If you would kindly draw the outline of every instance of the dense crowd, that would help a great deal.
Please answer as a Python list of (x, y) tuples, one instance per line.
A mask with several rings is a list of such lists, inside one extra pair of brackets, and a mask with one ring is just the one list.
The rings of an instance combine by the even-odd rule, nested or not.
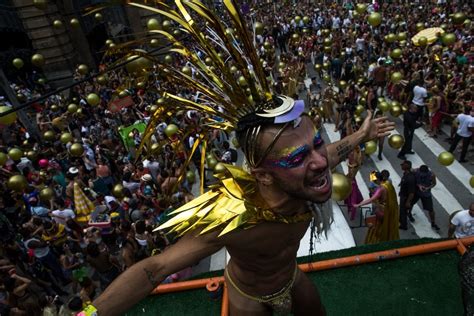
[[(198, 100), (197, 92), (181, 89), (175, 82), (162, 82), (159, 72), (151, 70), (148, 81), (139, 85), (125, 68), (112, 71), (37, 103), (29, 109), (42, 133), (54, 131), (53, 136), (35, 140), (18, 122), (1, 128), (0, 150), (5, 154), (14, 147), (27, 154), (14, 161), (10, 156), (1, 167), (0, 228), (0, 309), (0, 315), (73, 315), (112, 282), (115, 277), (141, 259), (161, 252), (174, 241), (172, 236), (151, 232), (157, 225), (165, 221), (171, 211), (194, 198), (193, 188), (201, 168), (199, 147), (192, 157), (188, 170), (183, 171), (184, 164), (200, 130), (180, 141), (176, 136), (167, 135), (167, 127), (174, 123), (179, 129), (189, 125), (198, 126), (201, 118), (195, 111), (184, 111), (159, 123), (153, 133), (152, 151), (139, 155), (144, 128), (157, 108), (163, 102), (161, 91), (171, 90), (184, 98)], [(333, 122), (343, 138), (356, 129), (365, 110), (376, 110), (383, 103), (399, 107), (399, 113), (413, 113), (415, 122), (423, 122), (432, 137), (439, 136), (441, 123), (452, 126), (450, 138), (453, 153), (459, 141), (464, 141), (459, 161), (467, 161), (471, 134), (460, 134), (456, 118), (473, 107), (472, 91), (473, 69), (472, 23), (453, 25), (449, 15), (460, 11), (470, 17), (472, 6), (373, 3), (361, 15), (349, 1), (344, 6), (332, 2), (324, 6), (309, 4), (274, 4), (243, 7), (256, 32), (257, 49), (276, 92), (298, 98), (306, 98), (310, 114), (318, 127), (324, 122)], [(235, 163), (237, 158), (231, 135), (216, 131), (209, 146), (215, 160), (206, 166), (207, 182), (212, 181), (208, 171), (218, 162)], [(443, 25), (444, 32), (455, 34), (455, 42), (445, 46), (440, 39), (427, 46), (415, 46), (410, 40), (421, 28)], [(32, 100), (47, 92), (45, 86), (29, 82), (12, 82), (12, 88), (27, 100)], [(23, 174), (29, 184), (22, 192), (7, 187), (7, 179), (16, 174)], [(89, 214), (77, 211), (80, 191), (94, 205)], [(353, 181), (362, 160), (359, 152), (349, 155), (349, 162), (354, 168), (349, 175)], [(367, 15), (374, 11), (383, 13), (381, 26), (373, 27), (367, 22)], [(91, 92), (100, 96), (100, 104), (91, 106), (86, 99)], [(173, 282), (190, 274), (187, 269), (169, 277), (166, 282)], [(71, 154), (71, 145), (79, 143), (84, 151), (78, 157)], [(404, 146), (399, 157), (404, 160), (413, 148)], [(178, 68), (185, 66), (176, 55), (171, 62)], [(384, 139), (380, 139), (378, 158), (382, 159)], [(54, 189), (51, 195), (40, 194), (45, 187)], [(80, 80), (87, 74), (77, 71), (75, 79)], [(398, 34), (395, 42), (385, 37), (390, 34)], [(401, 78), (393, 80), (393, 72), (400, 73)], [(355, 199), (347, 204), (358, 204), (362, 199)], [(117, 109), (110, 104), (126, 104)], [(175, 141), (167, 142), (168, 137), (176, 137)]]

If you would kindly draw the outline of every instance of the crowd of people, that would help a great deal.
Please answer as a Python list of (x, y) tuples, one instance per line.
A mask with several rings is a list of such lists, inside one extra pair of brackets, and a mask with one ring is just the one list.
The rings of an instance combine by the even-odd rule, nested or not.
[[(202, 118), (193, 111), (186, 111), (159, 123), (153, 133), (154, 151), (139, 154), (144, 126), (163, 101), (161, 91), (172, 91), (184, 98), (197, 100), (196, 92), (182, 89), (176, 83), (161, 81), (159, 73), (152, 70), (147, 82), (140, 86), (125, 68), (109, 72), (102, 78), (95, 78), (75, 86), (67, 93), (55, 95), (29, 109), (42, 133), (53, 131), (53, 137), (34, 139), (18, 122), (2, 128), (1, 151), (6, 154), (12, 148), (19, 148), (27, 154), (16, 160), (8, 158), (1, 168), (0, 257), (1, 315), (75, 315), (122, 272), (141, 259), (161, 252), (174, 241), (172, 236), (151, 231), (166, 219), (171, 211), (194, 198), (193, 187), (201, 168), (199, 147), (192, 157), (190, 167), (183, 172), (184, 164), (198, 134), (187, 135), (183, 141), (176, 135), (166, 135), (167, 126), (197, 125)], [(283, 3), (250, 5), (249, 26), (257, 21), (263, 25), (255, 28), (257, 49), (277, 93), (306, 99), (309, 112), (316, 125), (321, 127), (323, 122), (332, 122), (342, 138), (354, 132), (362, 121), (361, 114), (368, 109), (381, 115), (380, 103), (404, 109), (405, 143), (399, 154), (404, 172), (398, 205), (395, 190), (386, 171), (374, 174), (373, 196), (363, 201), (354, 178), (362, 164), (364, 148), (357, 148), (348, 158), (352, 195), (346, 202), (352, 219), (358, 206), (373, 202), (375, 220), (367, 235), (366, 243), (399, 239), (398, 229), (407, 229), (407, 219), (412, 220), (410, 209), (419, 198), (430, 215), (432, 227), (438, 230), (429, 189), (435, 185), (433, 173), (424, 165), (413, 171), (405, 155), (412, 153), (413, 130), (424, 125), (432, 138), (441, 135), (441, 124), (452, 126), (449, 140), (451, 153), (463, 141), (459, 162), (474, 161), (468, 156), (474, 121), (474, 107), (471, 89), (473, 82), (472, 23), (453, 25), (449, 15), (456, 12), (472, 13), (472, 7), (457, 5), (373, 3), (361, 15), (355, 11), (355, 4), (345, 1), (344, 5), (334, 2), (324, 5), (308, 3), (289, 4)], [(234, 163), (239, 159), (230, 135), (216, 130), (207, 151), (214, 155), (215, 162)], [(422, 28), (443, 25), (444, 32), (456, 34), (456, 42), (445, 46), (440, 39), (428, 46), (412, 45), (410, 38)], [(44, 85), (40, 88), (31, 82), (15, 82), (11, 87), (27, 99), (34, 99), (45, 92)], [(7, 187), (8, 180), (13, 174), (22, 174), (28, 182), (26, 188), (20, 191)], [(94, 206), (90, 214), (78, 213), (78, 192), (82, 192)], [(375, 28), (367, 22), (367, 15), (374, 11), (382, 12), (383, 22)], [(91, 92), (100, 96), (100, 105), (91, 106), (86, 99)], [(129, 97), (131, 101), (118, 110), (109, 106), (115, 101)], [(84, 153), (77, 156), (71, 154), (72, 144), (81, 144)], [(173, 282), (189, 273), (185, 271), (168, 277), (167, 282)], [(383, 159), (384, 138), (378, 142), (378, 159)], [(402, 34), (396, 42), (383, 39), (390, 34)], [(45, 187), (54, 189), (51, 197), (40, 193)], [(184, 66), (178, 56), (173, 56), (173, 63), (180, 68)], [(393, 72), (400, 72), (403, 80), (390, 80)], [(399, 47), (403, 53), (396, 58), (393, 53)], [(77, 72), (76, 79), (83, 79), (85, 74)], [(165, 140), (169, 137), (173, 138), (170, 145)], [(66, 133), (71, 137), (60, 137)]]

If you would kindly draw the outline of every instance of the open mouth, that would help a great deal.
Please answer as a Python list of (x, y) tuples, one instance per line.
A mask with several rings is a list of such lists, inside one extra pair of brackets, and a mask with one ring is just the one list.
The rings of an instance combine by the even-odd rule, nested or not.
[(325, 188), (328, 184), (329, 182), (329, 178), (327, 173), (324, 173), (312, 180), (308, 183), (308, 186), (315, 190), (321, 190)]

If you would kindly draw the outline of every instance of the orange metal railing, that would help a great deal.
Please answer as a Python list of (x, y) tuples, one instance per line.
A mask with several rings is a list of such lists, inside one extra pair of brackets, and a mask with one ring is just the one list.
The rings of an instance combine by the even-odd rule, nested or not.
[[(406, 247), (375, 252), (364, 254), (309, 263), (301, 264), (298, 267), (304, 272), (310, 272), (337, 268), (393, 259), (416, 255), (425, 254), (434, 252), (455, 249), (462, 255), (466, 252), (466, 247), (474, 243), (474, 237), (468, 237), (460, 239), (454, 239), (429, 243)], [(227, 287), (223, 276), (179, 282), (161, 285), (154, 289), (151, 294), (157, 294), (174, 292), (194, 289), (206, 287), (210, 291), (215, 290), (218, 285), (222, 284), (223, 288), (221, 316), (228, 316), (228, 296)]]

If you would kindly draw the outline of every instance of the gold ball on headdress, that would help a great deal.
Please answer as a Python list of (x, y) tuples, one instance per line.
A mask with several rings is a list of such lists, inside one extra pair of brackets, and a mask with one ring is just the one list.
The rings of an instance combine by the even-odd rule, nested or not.
[(232, 74), (235, 74), (238, 70), (239, 69), (235, 66), (231, 66), (230, 71)]
[(83, 146), (79, 143), (75, 143), (71, 145), (70, 150), (70, 154), (75, 157), (79, 157), (83, 154), (84, 150)]
[(354, 19), (358, 19), (360, 16), (360, 14), (356, 11), (354, 11), (352, 15), (352, 16)]
[(328, 29), (323, 29), (322, 31), (322, 35), (325, 37), (329, 36), (331, 33), (332, 32)]
[(438, 162), (444, 166), (448, 166), (452, 164), (454, 161), (454, 155), (451, 153), (446, 151), (441, 153), (440, 153), (438, 157), (437, 158)]
[(323, 80), (326, 82), (330, 82), (331, 81), (331, 77), (327, 74), (324, 74), (323, 76)]
[(389, 137), (388, 142), (391, 147), (395, 149), (399, 149), (403, 146), (404, 142), (404, 138), (400, 135), (398, 134), (394, 134)]
[(345, 89), (347, 86), (347, 82), (343, 80), (340, 80), (339, 83), (339, 87), (340, 85), (341, 89)]
[(424, 29), (425, 28), (424, 23), (420, 22), (419, 21), (416, 25), (416, 28), (417, 32), (418, 32)]
[(418, 45), (423, 47), (427, 45), (428, 44), (428, 40), (425, 36), (421, 36), (418, 40)]
[(294, 21), (297, 23), (295, 24), (299, 24), (301, 20), (301, 17), (299, 16), (295, 16)]
[(40, 10), (45, 10), (47, 7), (47, 0), (33, 0), (33, 6)]
[(332, 176), (332, 194), (331, 198), (337, 201), (341, 201), (347, 198), (350, 194), (352, 190), (352, 188), (351, 184), (349, 180), (345, 175), (338, 173), (333, 173)]
[(78, 19), (76, 18), (72, 18), (70, 21), (70, 25), (74, 28), (79, 27), (80, 25), (80, 23)]
[(52, 200), (54, 196), (54, 191), (50, 187), (46, 187), (40, 191), (39, 196), (40, 200), (44, 202)]
[(14, 175), (9, 178), (7, 184), (8, 188), (14, 191), (18, 192), (22, 192), (28, 185), (28, 183), (26, 179), (23, 175)]
[(400, 48), (396, 48), (391, 52), (390, 56), (394, 59), (396, 59), (400, 58), (403, 52), (402, 51)]
[(140, 82), (139, 82), (136, 84), (136, 88), (139, 89), (144, 89), (146, 86), (146, 82), (142, 81)]
[(372, 140), (365, 143), (365, 153), (368, 155), (370, 155), (376, 152), (377, 148), (377, 145), (375, 141)]
[(210, 57), (206, 57), (204, 62), (206, 62), (204, 63), (208, 66), (211, 66), (212, 64), (212, 59)]
[(78, 66), (77, 71), (82, 75), (86, 75), (89, 71), (89, 69), (87, 65), (83, 64), (82, 64)]
[(121, 90), (123, 91), (120, 91), (118, 95), (120, 99), (121, 98), (124, 98), (128, 96), (129, 94), (130, 93), (126, 90)]
[(23, 155), (23, 151), (18, 148), (13, 148), (8, 151), (8, 155), (11, 159), (15, 161), (19, 161)]
[(56, 136), (56, 133), (54, 131), (50, 130), (48, 131), (46, 131), (43, 135), (44, 140), (48, 141), (49, 142), (55, 141), (54, 140)]
[(22, 102), (26, 101), (26, 96), (24, 94), (20, 93), (19, 92), (16, 96), (18, 100), (18, 101)]
[(43, 56), (44, 55), (39, 54), (35, 54), (31, 57), (31, 61), (33, 65), (37, 67), (41, 67), (45, 64), (45, 60)]
[(152, 18), (147, 21), (147, 29), (150, 31), (155, 30), (159, 30), (160, 26), (160, 24), (158, 20), (154, 18)]
[(392, 73), (391, 77), (391, 81), (396, 84), (397, 84), (403, 79), (403, 75), (399, 72), (395, 72), (393, 73)]

